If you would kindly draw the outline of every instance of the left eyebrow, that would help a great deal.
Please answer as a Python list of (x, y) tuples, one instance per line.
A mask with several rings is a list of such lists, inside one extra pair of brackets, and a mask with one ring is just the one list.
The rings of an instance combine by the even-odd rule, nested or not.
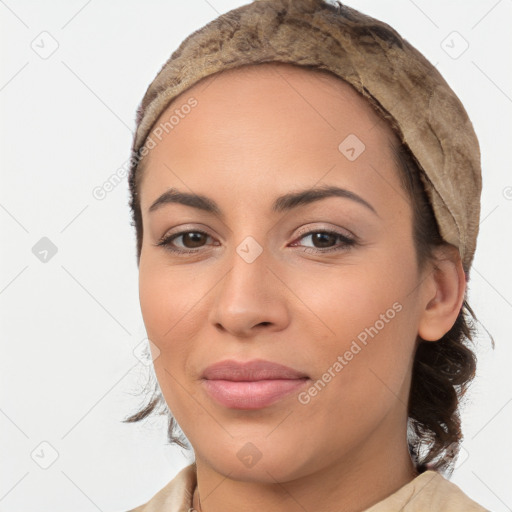
[[(277, 213), (288, 211), (301, 206), (305, 206), (317, 201), (331, 197), (337, 197), (349, 199), (358, 203), (364, 206), (379, 217), (379, 215), (373, 206), (364, 199), (352, 191), (334, 186), (324, 186), (285, 194), (276, 198), (272, 206), (272, 212)], [(147, 212), (153, 212), (168, 204), (178, 203), (208, 212), (219, 216), (223, 218), (224, 214), (215, 201), (203, 195), (191, 193), (182, 192), (174, 188), (170, 188), (157, 198), (149, 208)]]

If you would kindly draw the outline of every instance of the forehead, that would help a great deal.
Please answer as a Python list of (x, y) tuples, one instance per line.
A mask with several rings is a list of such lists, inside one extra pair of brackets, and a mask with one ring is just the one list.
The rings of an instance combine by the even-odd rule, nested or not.
[[(288, 121), (289, 126), (301, 120), (310, 122), (301, 128), (305, 132), (310, 132), (321, 123), (332, 130), (345, 129), (360, 129), (362, 136), (376, 138), (380, 136), (397, 140), (393, 130), (382, 120), (368, 101), (347, 82), (328, 71), (280, 62), (269, 62), (260, 64), (237, 67), (208, 76), (195, 84), (175, 99), (167, 110), (171, 110), (185, 99), (194, 96), (203, 101), (200, 110), (205, 115), (221, 110), (226, 118), (229, 114), (234, 121), (237, 113), (248, 109), (253, 117), (261, 110), (273, 108), (275, 122)], [(283, 114), (290, 115), (293, 112), (293, 117), (286, 119)], [(242, 120), (248, 124), (251, 118), (247, 117)], [(322, 130), (317, 130), (318, 135), (322, 135)], [(165, 113), (160, 117), (165, 119)]]
[[(335, 165), (337, 175), (343, 174), (355, 187), (357, 181), (367, 180), (368, 185), (382, 181), (382, 175), (394, 171), (390, 143), (398, 139), (365, 99), (346, 82), (329, 73), (283, 63), (268, 63), (232, 69), (207, 77), (188, 89), (173, 100), (157, 121), (150, 136), (156, 144), (143, 161), (144, 173), (152, 177), (145, 186), (141, 183), (141, 205), (144, 209), (162, 188), (181, 185), (179, 176), (193, 189), (208, 184), (228, 184), (230, 188), (261, 184), (277, 191), (281, 182), (288, 190), (291, 184), (310, 186)], [(170, 128), (168, 120), (174, 115), (176, 122)], [(192, 101), (196, 102), (193, 108), (183, 108)]]

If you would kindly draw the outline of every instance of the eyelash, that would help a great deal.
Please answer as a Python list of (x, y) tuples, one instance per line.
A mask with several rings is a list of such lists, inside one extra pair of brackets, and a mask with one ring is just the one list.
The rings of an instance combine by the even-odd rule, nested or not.
[[(336, 252), (349, 249), (357, 243), (355, 239), (346, 236), (338, 232), (324, 229), (316, 229), (300, 233), (299, 240), (313, 234), (321, 233), (333, 235), (342, 240), (342, 245), (323, 249), (319, 249), (310, 247), (305, 247), (303, 252), (308, 252), (316, 254), (323, 254), (331, 252)], [(173, 247), (170, 243), (175, 239), (190, 233), (201, 234), (211, 238), (209, 234), (201, 230), (190, 230), (188, 231), (182, 231), (162, 238), (159, 242), (153, 245), (159, 246), (163, 246), (165, 250), (175, 253), (181, 256), (188, 254), (195, 254), (201, 251), (201, 248), (184, 250)]]

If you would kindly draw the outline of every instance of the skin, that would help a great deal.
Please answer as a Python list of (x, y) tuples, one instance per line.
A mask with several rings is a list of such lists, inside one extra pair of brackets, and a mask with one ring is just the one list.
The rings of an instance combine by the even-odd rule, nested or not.
[[(362, 97), (343, 81), (311, 71), (282, 64), (267, 64), (208, 77), (179, 96), (161, 117), (162, 121), (193, 96), (199, 104), (154, 147), (145, 159), (140, 192), (144, 236), (139, 268), (140, 304), (148, 336), (160, 351), (153, 364), (165, 399), (195, 452), (201, 509), (205, 511), (361, 511), (394, 492), (417, 476), (407, 448), (407, 403), (417, 337), (434, 342), (451, 328), (462, 305), (466, 283), (457, 249), (448, 245), (438, 251), (439, 261), (419, 271), (412, 236), (412, 212), (388, 146), (396, 137)], [(297, 391), (270, 406), (257, 410), (235, 410), (218, 405), (205, 392), (199, 375), (209, 364), (229, 358), (244, 361), (258, 357), (294, 367), (310, 376), (307, 390), (347, 351), (359, 334), (378, 320), (397, 302), (402, 308), (307, 404), (300, 403)], [(287, 212), (273, 213), (270, 206), (278, 195), (326, 184), (354, 191), (372, 205), (377, 214), (350, 198), (330, 197)], [(149, 214), (148, 207), (170, 187), (211, 197), (225, 213), (223, 217), (180, 204), (168, 204)], [(200, 229), (209, 233), (205, 238), (177, 237), (173, 246), (183, 249), (198, 248), (198, 253), (179, 256), (155, 244), (167, 234)], [(350, 134), (355, 134), (367, 146), (357, 159), (350, 162), (337, 147)], [(235, 249), (250, 235), (264, 251), (250, 264)], [(357, 237), (357, 244), (345, 247), (335, 235), (319, 241), (306, 233), (322, 228)], [(256, 464), (248, 468), (236, 454), (250, 441), (262, 456)], [(320, 252), (326, 247), (341, 247), (340, 251)]]

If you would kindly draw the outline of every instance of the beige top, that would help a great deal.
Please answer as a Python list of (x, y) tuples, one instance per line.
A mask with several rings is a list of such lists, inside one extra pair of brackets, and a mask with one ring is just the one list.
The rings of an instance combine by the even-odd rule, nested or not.
[[(434, 470), (427, 470), (408, 483), (391, 495), (362, 512), (490, 512), (472, 500), (456, 485)], [(192, 496), (197, 483), (195, 465), (191, 464), (182, 469), (165, 487), (158, 492), (146, 503), (127, 512), (188, 512), (192, 507)]]

